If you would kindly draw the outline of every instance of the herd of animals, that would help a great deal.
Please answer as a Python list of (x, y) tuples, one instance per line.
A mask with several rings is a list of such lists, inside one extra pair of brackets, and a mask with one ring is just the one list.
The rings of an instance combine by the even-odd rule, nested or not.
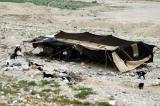
[[(57, 77), (57, 76), (53, 74), (49, 74), (45, 72), (44, 71), (42, 67), (44, 66), (31, 61), (28, 61), (28, 65), (29, 67), (33, 67), (37, 69), (42, 72), (43, 76), (43, 78), (53, 78)], [(20, 45), (16, 45), (16, 49), (15, 47), (14, 52), (15, 53), (11, 54), (10, 59), (17, 59), (18, 56), (23, 56), (22, 51), (21, 53), (22, 49), (21, 50)], [(69, 75), (69, 72), (68, 74), (65, 70), (63, 73), (62, 71), (59, 75), (59, 77), (63, 80), (67, 80), (68, 82), (72, 81), (72, 79)], [(137, 71), (136, 73), (138, 77), (138, 79), (141, 79), (143, 76), (143, 79), (145, 79), (146, 71), (144, 71), (140, 70), (142, 71)], [(144, 85), (144, 83), (139, 83), (138, 86), (139, 89), (143, 89)], [(9, 63), (11, 62), (7, 60), (7, 65), (11, 64)]]

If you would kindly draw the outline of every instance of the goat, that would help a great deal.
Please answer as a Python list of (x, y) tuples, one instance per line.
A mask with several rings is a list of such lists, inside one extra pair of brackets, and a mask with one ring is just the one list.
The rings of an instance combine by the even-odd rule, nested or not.
[(138, 71), (135, 73), (137, 73), (139, 80), (142, 76), (145, 80), (145, 76), (146, 72), (142, 71)]
[(138, 87), (139, 89), (143, 89), (144, 85), (144, 83), (139, 83)]
[(44, 77), (48, 78), (51, 77), (49, 78), (53, 78), (55, 77), (51, 74), (46, 74), (44, 71), (43, 73), (43, 78), (46, 78)]

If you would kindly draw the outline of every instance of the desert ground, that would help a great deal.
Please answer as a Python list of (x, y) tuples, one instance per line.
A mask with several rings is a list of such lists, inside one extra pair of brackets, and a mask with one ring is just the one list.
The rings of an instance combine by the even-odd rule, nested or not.
[[(93, 63), (81, 63), (67, 62), (32, 56), (26, 56), (20, 57), (11, 63), (20, 63), (23, 65), (6, 71), (3, 66), (5, 65), (10, 53), (12, 53), (16, 44), (20, 44), (24, 53), (27, 51), (21, 43), (25, 40), (29, 40), (39, 36), (50, 36), (55, 34), (62, 30), (68, 32), (85, 32), (87, 31), (96, 34), (107, 35), (111, 34), (117, 37), (128, 40), (141, 41), (150, 44), (156, 45), (160, 47), (160, 1), (158, 0), (97, 0), (98, 5), (76, 9), (63, 9), (46, 6), (40, 6), (30, 3), (22, 3), (0, 2), (0, 68), (0, 105), (4, 106), (9, 105), (17, 106), (21, 105), (32, 106), (45, 106), (84, 105), (90, 105), (105, 106), (109, 105), (124, 106), (160, 106), (160, 51), (156, 51), (154, 55), (154, 59), (153, 63), (149, 63), (146, 69), (147, 69), (146, 79), (138, 79), (135, 73), (138, 69), (120, 75), (113, 67), (100, 66)], [(64, 81), (58, 78), (47, 78), (43, 79), (42, 72), (35, 69), (26, 70), (22, 67), (27, 65), (26, 59), (28, 58), (36, 62), (44, 65), (44, 70), (49, 73), (55, 73), (55, 70), (69, 71), (81, 76), (83, 80), (75, 83), (77, 84), (70, 85)], [(75, 96), (79, 91), (74, 88), (83, 87), (89, 88), (94, 91), (85, 98), (79, 98)], [(141, 90), (137, 88), (139, 82), (144, 82), (144, 89)], [(80, 0), (82, 1), (93, 2), (93, 0)], [(43, 84), (43, 81), (48, 81), (48, 84)], [(31, 82), (28, 85), (25, 81)], [(49, 90), (44, 95), (45, 90)], [(15, 84), (20, 85), (15, 87)]]

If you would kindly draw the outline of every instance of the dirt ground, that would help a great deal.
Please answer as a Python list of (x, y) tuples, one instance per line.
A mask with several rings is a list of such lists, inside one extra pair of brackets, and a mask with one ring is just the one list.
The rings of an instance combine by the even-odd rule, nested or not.
[[(101, 4), (97, 6), (85, 8), (74, 10), (70, 10), (54, 8), (42, 6), (37, 6), (30, 3), (24, 3), (20, 4), (16, 3), (4, 3), (0, 2), (0, 66), (4, 65), (9, 53), (13, 52), (13, 48), (14, 48), (16, 44), (20, 44), (23, 48), (22, 41), (31, 39), (38, 36), (45, 35), (51, 35), (55, 34), (61, 30), (68, 32), (83, 32), (88, 31), (92, 33), (106, 35), (111, 34), (120, 38), (128, 40), (140, 40), (150, 44), (160, 46), (160, 2), (149, 1), (131, 0), (97, 0)], [(148, 74), (147, 72), (146, 80), (137, 79), (137, 76), (133, 72), (120, 75), (112, 70), (113, 69), (96, 66), (92, 64), (67, 63), (54, 60), (48, 63), (43, 60), (45, 59), (36, 58), (32, 58), (33, 60), (44, 63), (48, 72), (49, 70), (61, 67), (65, 64), (72, 71), (78, 73), (80, 72), (85, 79), (83, 82), (78, 83), (78, 85), (84, 85), (91, 88), (96, 91), (96, 95), (89, 96), (87, 100), (92, 102), (99, 101), (103, 101), (108, 100), (109, 96), (113, 96), (119, 106), (160, 106), (160, 83), (159, 77), (160, 79), (160, 52), (156, 52), (154, 59), (154, 62), (149, 64)], [(7, 75), (12, 76), (20, 80), (22, 79), (31, 80), (33, 79), (28, 72), (24, 74), (23, 72), (19, 71), (14, 72), (4, 71), (0, 71), (0, 75)], [(145, 84), (144, 90), (139, 90), (136, 85), (140, 82), (144, 82)], [(155, 82), (159, 84), (158, 86), (152, 86)], [(27, 75), (25, 77), (21, 77), (21, 74)], [(24, 57), (20, 61), (24, 62), (25, 58)], [(37, 80), (42, 78), (41, 77), (37, 77)], [(89, 2), (93, 0), (87, 0)], [(70, 94), (65, 94), (69, 96)]]

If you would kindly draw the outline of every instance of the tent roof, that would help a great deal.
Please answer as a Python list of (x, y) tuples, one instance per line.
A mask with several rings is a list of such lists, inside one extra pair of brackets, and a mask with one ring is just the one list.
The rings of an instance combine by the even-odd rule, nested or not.
[(61, 46), (66, 47), (74, 45), (74, 44), (61, 41), (59, 41), (52, 37), (48, 37), (40, 36), (38, 37), (33, 39), (29, 41), (23, 41), (25, 42), (29, 42), (30, 43), (44, 45), (52, 47), (56, 46), (54, 47), (58, 46)]
[(52, 47), (60, 46), (63, 47), (61, 46), (65, 47), (72, 46), (74, 44), (64, 42), (62, 41), (57, 41), (56, 39), (52, 38), (44, 38), (44, 39), (38, 42), (35, 43), (40, 44)]
[(55, 38), (60, 39), (66, 39), (75, 40), (73, 41), (78, 40), (76, 41), (90, 42), (103, 45), (112, 46), (116, 46), (121, 47), (133, 44), (133, 43), (137, 43), (133, 41), (129, 41), (118, 38), (111, 35), (104, 36), (100, 35), (96, 35), (88, 32), (80, 33), (65, 33), (67, 32), (60, 31), (59, 33), (55, 35)]

